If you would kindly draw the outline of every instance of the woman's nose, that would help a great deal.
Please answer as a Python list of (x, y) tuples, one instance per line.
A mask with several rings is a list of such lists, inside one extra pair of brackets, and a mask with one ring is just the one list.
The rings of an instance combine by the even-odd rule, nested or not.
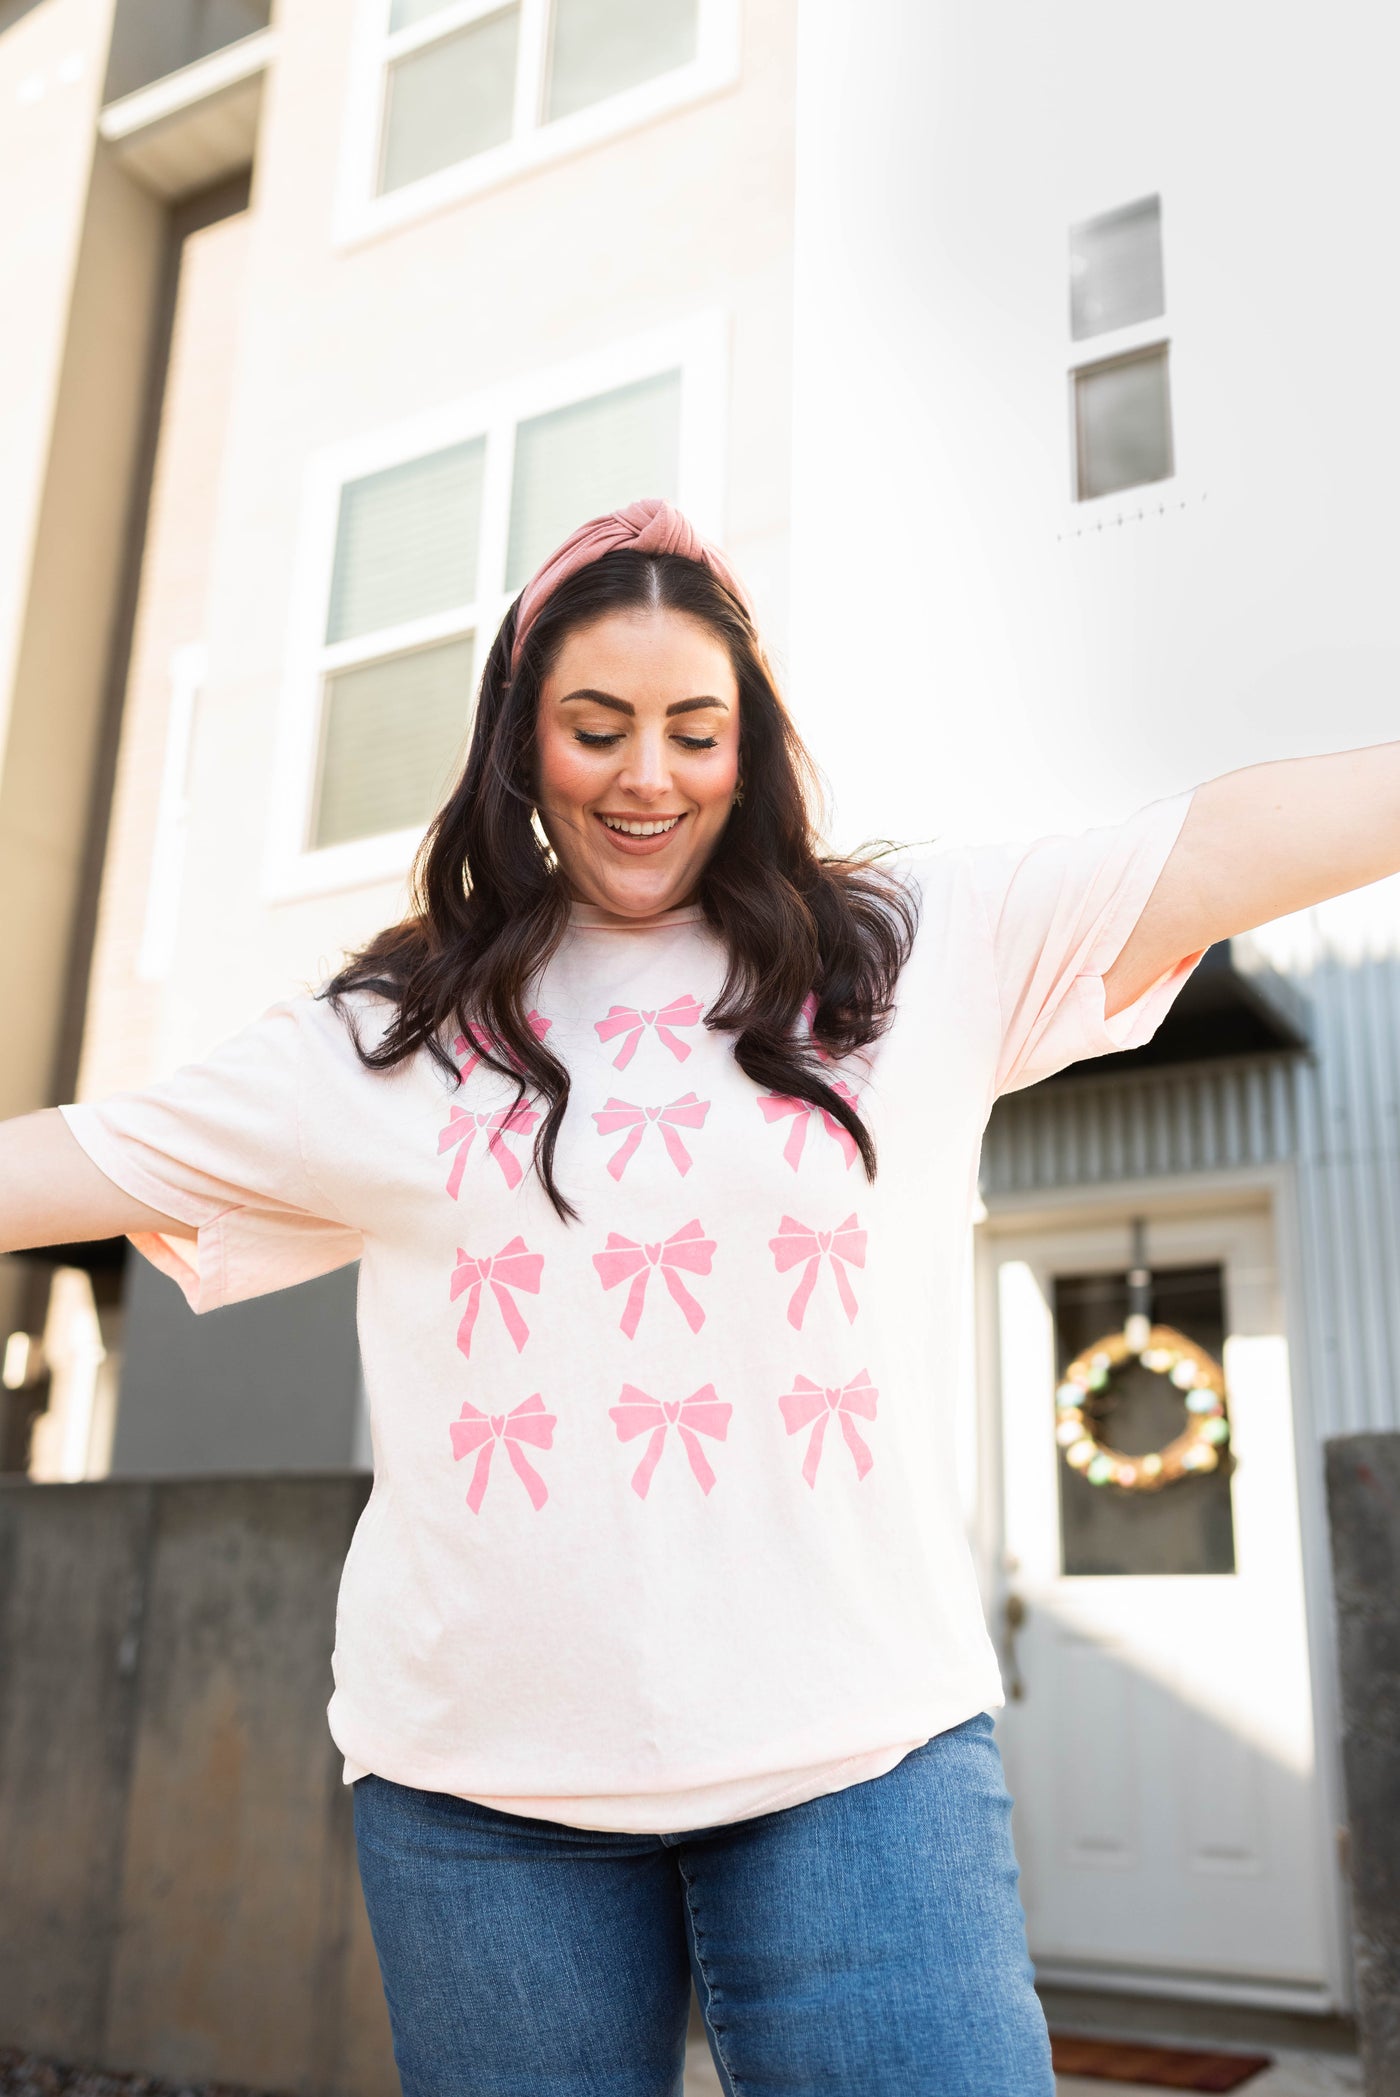
[(642, 796), (655, 797), (665, 793), (670, 785), (668, 758), (663, 735), (638, 734), (630, 743), (619, 781), (620, 787)]

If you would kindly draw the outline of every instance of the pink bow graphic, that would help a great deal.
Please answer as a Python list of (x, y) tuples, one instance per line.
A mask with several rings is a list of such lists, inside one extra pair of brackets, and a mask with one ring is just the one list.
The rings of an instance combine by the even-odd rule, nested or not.
[(686, 1451), (692, 1472), (707, 1496), (716, 1478), (696, 1435), (702, 1434), (723, 1442), (733, 1406), (717, 1400), (713, 1385), (707, 1384), (682, 1401), (658, 1401), (634, 1386), (624, 1384), (619, 1404), (609, 1409), (621, 1442), (650, 1431), (649, 1444), (631, 1480), (634, 1491), (644, 1498), (664, 1447), (669, 1426), (675, 1425)]
[(805, 1261), (805, 1271), (788, 1305), (787, 1320), (800, 1330), (823, 1256), (828, 1257), (843, 1307), (850, 1322), (856, 1318), (858, 1306), (845, 1270), (847, 1264), (864, 1268), (867, 1232), (859, 1228), (855, 1212), (833, 1231), (815, 1232), (786, 1214), (781, 1220), (778, 1235), (769, 1241), (780, 1274)]
[(615, 1068), (622, 1069), (628, 1065), (646, 1028), (654, 1027), (658, 1037), (678, 1060), (683, 1061), (691, 1054), (690, 1045), (681, 1041), (671, 1029), (678, 1027), (692, 1027), (700, 1020), (703, 1008), (692, 995), (677, 998), (664, 1007), (644, 1010), (617, 1005), (610, 1007), (607, 1017), (593, 1024), (601, 1042), (607, 1043), (620, 1034), (625, 1037), (613, 1063)]
[(469, 1111), (455, 1105), (451, 1106), (449, 1124), (439, 1134), (438, 1155), (455, 1146), (456, 1153), (447, 1182), (447, 1190), (454, 1199), (458, 1197), (465, 1165), (478, 1131), (486, 1131), (488, 1151), (496, 1160), (509, 1187), (517, 1188), (523, 1176), (522, 1168), (507, 1140), (512, 1132), (529, 1133), (539, 1115), (521, 1101), (493, 1113)]
[[(808, 1101), (775, 1093), (760, 1095), (758, 1103), (767, 1121), (771, 1122), (791, 1116), (792, 1124), (782, 1155), (795, 1172), (799, 1168), (808, 1129), (814, 1116), (818, 1115), (830, 1135), (836, 1139), (843, 1152), (848, 1170), (858, 1155), (858, 1146), (848, 1130), (825, 1108)], [(858, 1097), (840, 1077), (831, 1080), (833, 1088), (848, 1105), (858, 1109)]]
[(710, 1105), (690, 1092), (664, 1106), (639, 1106), (610, 1096), (602, 1110), (595, 1110), (593, 1116), (600, 1135), (610, 1135), (623, 1128), (630, 1130), (624, 1141), (608, 1161), (608, 1171), (615, 1180), (620, 1180), (630, 1159), (637, 1149), (648, 1126), (658, 1126), (668, 1154), (682, 1176), (691, 1168), (692, 1160), (679, 1133), (680, 1128), (696, 1129), (702, 1127)]
[(706, 1313), (680, 1280), (680, 1270), (708, 1276), (715, 1244), (705, 1236), (699, 1220), (691, 1220), (663, 1242), (639, 1244), (616, 1233), (609, 1233), (605, 1250), (592, 1256), (605, 1291), (626, 1280), (632, 1281), (619, 1325), (628, 1338), (635, 1337), (651, 1272), (659, 1267), (669, 1292), (682, 1311), (692, 1332), (699, 1331)]
[(491, 1460), (497, 1444), (503, 1444), (512, 1467), (523, 1484), (537, 1512), (548, 1498), (547, 1486), (520, 1449), (521, 1442), (542, 1449), (551, 1449), (557, 1417), (546, 1412), (540, 1394), (534, 1394), (505, 1415), (487, 1415), (465, 1402), (458, 1420), (449, 1424), (455, 1460), (477, 1451), (477, 1458), (466, 1499), (473, 1513), (479, 1513), (489, 1478)]
[[(512, 1061), (501, 1043), (481, 1027), (474, 1028), (477, 1046), (464, 1034), (459, 1033), (454, 1040), (452, 1049), (459, 1059), (466, 1059), (460, 1062), (461, 1075), (464, 1079), (472, 1073), (480, 1062), (483, 1051), (500, 1055), (503, 1061)], [(553, 1024), (533, 1007), (527, 1015), (526, 1024), (537, 1040), (542, 1040)]]
[(464, 1355), (470, 1355), (472, 1333), (478, 1315), (483, 1284), (488, 1282), (518, 1352), (523, 1348), (530, 1334), (510, 1292), (518, 1289), (533, 1294), (539, 1292), (543, 1255), (528, 1251), (522, 1237), (516, 1236), (494, 1256), (477, 1258), (457, 1248), (457, 1264), (450, 1287), (453, 1300), (467, 1290), (468, 1300), (458, 1328), (457, 1345)]
[(875, 1418), (878, 1395), (863, 1369), (843, 1388), (823, 1388), (802, 1376), (795, 1376), (793, 1389), (778, 1400), (790, 1436), (810, 1424), (812, 1428), (801, 1472), (809, 1486), (814, 1488), (827, 1426), (833, 1417), (837, 1418), (854, 1461), (858, 1479), (864, 1480), (874, 1461), (870, 1451), (854, 1422), (856, 1416), (868, 1420)]

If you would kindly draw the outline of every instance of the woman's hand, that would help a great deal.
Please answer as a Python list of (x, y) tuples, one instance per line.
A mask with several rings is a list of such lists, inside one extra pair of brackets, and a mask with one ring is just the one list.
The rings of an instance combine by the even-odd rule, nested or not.
[(159, 1231), (187, 1237), (194, 1236), (190, 1227), (141, 1203), (125, 1193), (94, 1164), (73, 1135), (56, 1107), (0, 1122), (0, 1253), (119, 1236), (136, 1230)]
[(1106, 1017), (1124, 1009), (1177, 960), (1219, 940), (1400, 871), (1400, 741), (1322, 756), (1266, 762), (1222, 775), (1197, 787), (1179, 836), (1134, 930), (1104, 978)]

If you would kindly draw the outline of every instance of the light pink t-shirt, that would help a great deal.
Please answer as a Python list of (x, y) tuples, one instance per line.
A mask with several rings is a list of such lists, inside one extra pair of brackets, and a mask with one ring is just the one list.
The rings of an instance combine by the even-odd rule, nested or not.
[[(1105, 1021), (1102, 974), (1121, 950), (1177, 837), (1190, 795), (1152, 803), (1123, 825), (1016, 847), (951, 848), (910, 862), (923, 914), (890, 1029), (870, 1052), (837, 1065), (879, 1147), (871, 1183), (840, 1124), (752, 1083), (703, 1019), (725, 976), (725, 954), (695, 908), (627, 928), (582, 905), (531, 997), (574, 1086), (557, 1149), (557, 1176), (581, 1220), (561, 1223), (529, 1167), (533, 1109), (511, 1119), (512, 1086), (464, 1053), (461, 1089), (422, 1052), (387, 1075), (365, 1071), (335, 1010), (310, 995), (289, 998), (162, 1084), (61, 1110), (93, 1161), (127, 1192), (188, 1224), (191, 1235), (132, 1234), (201, 1313), (359, 1261), (358, 1318), (376, 1475), (341, 1578), (329, 1723), (347, 1769), (590, 1828), (667, 1832), (746, 1817), (881, 1773), (918, 1743), (1004, 1700), (959, 1507), (950, 1433), (961, 1293), (981, 1136), (993, 1099), (1080, 1059), (1148, 1040), (1200, 955), (1184, 956), (1128, 1009)], [(354, 1000), (367, 1043), (378, 1039), (390, 1008), (368, 993)]]

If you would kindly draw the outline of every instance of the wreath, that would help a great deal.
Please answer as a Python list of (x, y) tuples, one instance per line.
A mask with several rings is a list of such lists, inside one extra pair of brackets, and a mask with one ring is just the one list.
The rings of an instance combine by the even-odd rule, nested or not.
[[(1214, 1471), (1230, 1435), (1223, 1370), (1204, 1350), (1173, 1328), (1153, 1325), (1140, 1349), (1121, 1331), (1095, 1342), (1070, 1364), (1056, 1390), (1056, 1438), (1068, 1463), (1096, 1486), (1112, 1483), (1133, 1491), (1154, 1491), (1189, 1474)], [(1093, 1396), (1107, 1390), (1117, 1370), (1135, 1359), (1148, 1371), (1168, 1378), (1183, 1394), (1188, 1417), (1185, 1430), (1161, 1450), (1131, 1457), (1101, 1441), (1089, 1421)]]

